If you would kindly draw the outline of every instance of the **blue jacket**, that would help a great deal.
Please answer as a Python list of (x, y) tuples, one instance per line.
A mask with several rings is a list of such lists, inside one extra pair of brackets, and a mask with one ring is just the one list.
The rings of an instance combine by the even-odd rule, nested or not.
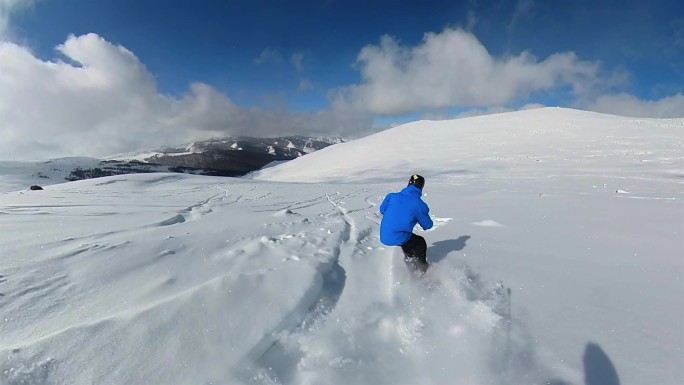
[(433, 222), (429, 215), (429, 208), (425, 202), (421, 199), (422, 193), (421, 189), (410, 184), (399, 193), (391, 193), (386, 196), (380, 207), (380, 212), (383, 216), (380, 228), (380, 239), (382, 243), (388, 246), (400, 246), (407, 242), (412, 235), (414, 227), (418, 222), (425, 231), (433, 227)]

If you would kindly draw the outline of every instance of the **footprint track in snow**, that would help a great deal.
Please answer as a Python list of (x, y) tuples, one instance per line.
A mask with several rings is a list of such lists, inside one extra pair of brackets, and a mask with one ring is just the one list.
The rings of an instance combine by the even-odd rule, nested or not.
[[(303, 301), (292, 314), (284, 319), (296, 319), (294, 323), (284, 323), (270, 333), (256, 347), (267, 346), (265, 350), (251, 353), (247, 357), (254, 357), (243, 365), (255, 370), (242, 372), (245, 382), (252, 383), (260, 376), (262, 381), (289, 383), (299, 361), (304, 354), (298, 345), (292, 339), (321, 323), (335, 308), (344, 290), (346, 282), (346, 271), (340, 263), (340, 259), (348, 248), (343, 247), (352, 240), (352, 225), (340, 217), (322, 217), (324, 222), (312, 222), (305, 218), (295, 223), (301, 227), (302, 223), (310, 229), (299, 235), (284, 233), (278, 236), (263, 236), (259, 241), (269, 247), (275, 247), (284, 242), (303, 242), (296, 250), (311, 250), (314, 254), (314, 260), (322, 260), (317, 266), (320, 277), (319, 285), (310, 289), (314, 291), (304, 297)], [(300, 262), (304, 260), (298, 256), (283, 259), (285, 263)], [(276, 215), (288, 217), (298, 215), (286, 209)], [(290, 223), (266, 225), (272, 230), (279, 225), (284, 231)], [(333, 234), (336, 240), (330, 240)]]
[[(0, 284), (4, 283), (8, 280), (7, 279), (4, 275), (0, 275)], [(5, 295), (4, 293), (0, 292), (0, 297), (4, 297)]]

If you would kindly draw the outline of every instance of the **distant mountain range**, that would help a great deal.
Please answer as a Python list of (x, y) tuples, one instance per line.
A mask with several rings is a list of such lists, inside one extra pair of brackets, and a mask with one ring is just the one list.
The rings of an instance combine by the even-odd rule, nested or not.
[(274, 138), (235, 137), (192, 142), (181, 146), (169, 146), (153, 152), (144, 154), (115, 156), (111, 157), (107, 162), (113, 162), (119, 166), (139, 168), (141, 161), (144, 165), (167, 166), (170, 171), (219, 176), (240, 176), (262, 168), (272, 162), (279, 161), (288, 161), (319, 150), (331, 145), (346, 142), (340, 138), (315, 138), (299, 136), (288, 136)]
[(298, 136), (271, 138), (235, 137), (199, 141), (177, 146), (168, 146), (151, 152), (113, 155), (104, 159), (84, 158), (63, 158), (40, 162), (0, 162), (0, 182), (8, 189), (28, 188), (28, 184), (45, 185), (115, 175), (135, 173), (174, 172), (218, 176), (242, 176), (250, 172), (261, 169), (272, 163), (292, 160), (335, 144), (347, 141), (340, 138), (317, 138)]

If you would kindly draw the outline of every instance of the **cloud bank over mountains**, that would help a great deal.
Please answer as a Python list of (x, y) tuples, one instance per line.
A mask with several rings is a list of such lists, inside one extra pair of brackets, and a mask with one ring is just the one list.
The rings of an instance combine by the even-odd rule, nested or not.
[(599, 96), (595, 101), (587, 107), (591, 110), (619, 115), (639, 117), (656, 117), (671, 118), (684, 116), (684, 96), (680, 93), (657, 100), (652, 101), (639, 99), (633, 95), (625, 93), (609, 94)]
[[(8, 33), (9, 14), (17, 7), (30, 3), (17, 0), (0, 0), (0, 153), (5, 160), (33, 160), (72, 155), (103, 156), (218, 136), (239, 135), (265, 136), (295, 134), (356, 136), (373, 132), (375, 118), (414, 114), (430, 117), (450, 117), (514, 109), (533, 105), (535, 94), (561, 92), (569, 95), (574, 107), (638, 117), (677, 117), (684, 111), (684, 96), (678, 94), (658, 100), (645, 101), (626, 93), (611, 94), (603, 92), (620, 85), (622, 77), (609, 77), (602, 71), (600, 63), (583, 60), (571, 52), (561, 52), (539, 59), (530, 52), (499, 58), (492, 56), (474, 34), (460, 29), (446, 29), (439, 33), (427, 33), (420, 45), (406, 46), (390, 36), (384, 36), (377, 45), (370, 44), (360, 50), (355, 64), (360, 74), (360, 82), (329, 90), (329, 108), (313, 112), (300, 112), (239, 106), (227, 94), (209, 84), (193, 82), (182, 95), (167, 95), (160, 92), (155, 77), (133, 52), (96, 34), (69, 36), (64, 43), (56, 47), (56, 58), (46, 60), (37, 56), (26, 46), (12, 42)], [(293, 66), (302, 66), (304, 56), (291, 58)], [(458, 114), (443, 113), (458, 108)], [(271, 60), (267, 54), (262, 60)]]
[(359, 109), (367, 108), (375, 114), (388, 115), (411, 113), (421, 110), (440, 109), (455, 107), (471, 107), (502, 106), (524, 100), (534, 93), (569, 87), (574, 95), (580, 98), (595, 89), (600, 82), (598, 64), (581, 60), (572, 52), (557, 53), (541, 61), (528, 52), (499, 59), (492, 56), (478, 39), (471, 33), (458, 29), (446, 29), (442, 33), (426, 33), (422, 44), (414, 47), (401, 46), (392, 36), (383, 36), (379, 45), (368, 45), (361, 50), (357, 60), (363, 83), (340, 89), (336, 96), (338, 102), (351, 105)]
[(38, 159), (55, 154), (97, 156), (225, 135), (244, 135), (263, 136), (301, 132), (323, 134), (333, 128), (343, 132), (349, 127), (370, 125), (370, 119), (361, 114), (345, 114), (331, 110), (310, 114), (239, 107), (225, 94), (205, 83), (191, 83), (186, 93), (180, 97), (160, 94), (154, 77), (130, 50), (112, 44), (94, 33), (82, 36), (69, 36), (65, 43), (57, 47), (57, 52), (64, 58), (46, 62), (33, 55), (28, 48), (9, 42), (0, 42), (0, 151), (6, 159), (8, 155), (23, 159), (22, 153)]

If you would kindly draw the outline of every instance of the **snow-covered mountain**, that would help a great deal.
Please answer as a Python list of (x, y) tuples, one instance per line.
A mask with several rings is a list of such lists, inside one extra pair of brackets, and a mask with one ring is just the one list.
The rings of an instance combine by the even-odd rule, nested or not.
[(138, 161), (119, 161), (80, 157), (69, 157), (49, 160), (41, 162), (28, 162), (0, 161), (0, 192), (26, 189), (32, 185), (45, 186), (70, 181), (122, 174), (156, 172), (170, 172), (169, 167), (161, 166)]
[[(283, 165), (254, 173), (261, 180), (303, 180), (318, 182), (346, 180), (353, 181), (390, 181), (401, 179), (413, 172), (428, 172), (440, 176), (457, 175), (463, 178), (531, 176), (561, 179), (562, 175), (573, 177), (578, 173), (599, 176), (614, 172), (638, 175), (654, 168), (663, 173), (662, 178), (676, 178), (682, 175), (681, 159), (682, 151), (680, 134), (684, 131), (684, 119), (638, 119), (563, 108), (545, 108), (460, 119), (437, 121), (420, 121), (393, 128), (346, 144), (325, 149), (303, 159), (298, 159)], [(672, 156), (666, 159), (655, 156), (658, 152), (666, 152)]]
[(136, 156), (134, 159), (170, 167), (180, 170), (202, 170), (202, 175), (232, 176), (240, 176), (252, 171), (260, 169), (272, 162), (291, 160), (327, 147), (331, 145), (345, 142), (340, 138), (313, 138), (296, 136), (289, 137), (267, 138), (239, 137), (192, 142), (186, 145), (175, 147), (167, 147), (155, 152)]
[(240, 176), (273, 163), (288, 161), (316, 151), (331, 145), (346, 142), (340, 138), (314, 138), (297, 136), (267, 138), (239, 137), (198, 141), (178, 146), (171, 146), (151, 152), (113, 155), (105, 159), (83, 158), (63, 158), (40, 162), (14, 162), (0, 161), (3, 172), (0, 176), (0, 184), (12, 190), (27, 188), (31, 185), (47, 185), (69, 181), (132, 173), (175, 172), (220, 176)]
[[(366, 384), (593, 385), (644, 384), (677, 385), (684, 383), (684, 331), (681, 327), (684, 267), (684, 119), (632, 119), (565, 109), (545, 109), (438, 122), (417, 122), (326, 149), (262, 171), (249, 178), (223, 178), (170, 173), (124, 175), (52, 185), (42, 191), (0, 192), (0, 384)], [(423, 198), (429, 205), (436, 228), (425, 232), (431, 269), (421, 281), (409, 277), (399, 249), (379, 242), (379, 204), (388, 192), (400, 190), (414, 171), (427, 177)]]
[[(315, 137), (293, 136), (270, 138), (260, 138), (239, 136), (219, 139), (213, 139), (193, 142), (177, 146), (168, 146), (152, 152), (114, 155), (107, 158), (114, 160), (135, 160), (147, 162), (158, 163), (168, 157), (181, 157), (192, 155), (202, 154), (210, 158), (219, 158), (228, 154), (247, 157), (256, 154), (262, 155), (266, 153), (278, 160), (290, 160), (332, 145), (346, 142), (346, 140), (336, 137)], [(240, 151), (242, 155), (237, 155), (235, 151)]]

